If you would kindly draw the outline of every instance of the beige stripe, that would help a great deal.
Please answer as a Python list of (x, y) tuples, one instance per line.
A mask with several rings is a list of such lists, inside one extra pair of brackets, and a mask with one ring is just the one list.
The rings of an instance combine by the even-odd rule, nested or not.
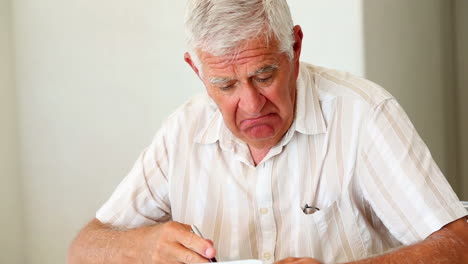
[[(222, 190), (223, 188), (220, 184), (219, 178), (215, 177), (214, 175), (218, 175), (218, 177), (225, 176), (218, 174), (205, 174), (207, 178), (206, 180), (206, 184), (209, 190), (213, 191), (204, 193), (204, 201), (212, 206), (206, 206), (204, 209), (203, 216), (207, 226), (213, 231), (213, 241), (218, 244), (218, 240), (215, 240), (214, 235), (216, 228), (216, 220), (220, 212), (217, 209), (219, 208), (222, 195)], [(218, 147), (212, 157), (219, 155), (221, 156), (223, 151)], [(186, 193), (187, 199), (197, 199), (196, 197), (188, 196)], [(214, 162), (213, 171), (219, 170)], [(201, 193), (196, 192), (194, 193), (197, 197)], [(185, 210), (190, 210), (191, 208), (184, 207)], [(212, 162), (212, 160), (206, 160), (207, 163)], [(199, 176), (203, 175), (200, 171)], [(201, 170), (201, 167), (197, 168)]]
[[(312, 187), (315, 176), (312, 169), (312, 164), (316, 158), (313, 150), (310, 148), (314, 147), (310, 145), (309, 138), (311, 137), (299, 137), (298, 140), (300, 140), (297, 145), (302, 146), (306, 146), (308, 157), (301, 159), (299, 172), (303, 175), (298, 175), (301, 185), (300, 187), (303, 191), (301, 199), (301, 204), (304, 204), (306, 202), (310, 204), (314, 204), (316, 202), (313, 200), (315, 190), (312, 190)], [(312, 241), (311, 234), (307, 234), (303, 243), (303, 248), (302, 252), (310, 252), (311, 256), (313, 255), (313, 245)], [(297, 157), (301, 157), (300, 146), (298, 149)], [(308, 228), (304, 228), (307, 232), (308, 232)], [(289, 169), (293, 170), (294, 168)]]
[[(237, 230), (233, 230), (233, 234), (231, 240), (231, 247), (235, 247), (235, 249), (240, 256), (249, 256), (251, 259), (251, 241), (249, 231), (250, 218), (249, 213), (249, 204), (250, 204), (246, 191), (246, 193), (236, 190), (235, 194), (237, 198), (233, 201), (229, 201), (235, 205), (233, 206), (239, 213), (229, 216), (236, 219)], [(238, 166), (232, 171), (236, 174), (233, 177), (233, 182), (235, 182), (236, 186), (241, 186), (242, 189), (247, 184), (245, 177), (246, 175), (243, 169), (247, 166)], [(239, 238), (236, 240), (233, 238), (235, 237)]]
[[(259, 176), (260, 175), (256, 174), (251, 176), (255, 177), (254, 183), (255, 183), (252, 190), (253, 196), (252, 196), (254, 203), (254, 222), (256, 226), (255, 227), (257, 231), (258, 250), (259, 254), (263, 254), (263, 245), (265, 244), (263, 235), (264, 231), (262, 229), (261, 223), (260, 219), (261, 215), (259, 215), (259, 209), (261, 209), (257, 206), (259, 203), (259, 201), (257, 201), (257, 197), (259, 196), (257, 192), (258, 188), (258, 180)], [(262, 255), (258, 257), (262, 258)]]
[[(302, 191), (304, 182), (301, 181), (303, 178), (298, 175), (298, 170), (302, 171), (299, 166), (301, 165), (300, 160), (305, 158), (298, 154), (298, 144), (297, 139), (289, 144), (287, 148), (287, 152), (289, 157), (286, 164), (287, 164), (288, 171), (295, 171), (296, 177), (291, 177), (289, 173), (281, 173), (281, 177), (286, 178), (283, 182), (289, 186), (281, 189), (286, 193), (281, 195), (291, 195), (291, 193), (296, 193), (298, 194), (297, 198), (292, 200), (290, 206), (295, 209), (301, 206), (302, 199), (304, 194)], [(296, 255), (303, 251), (304, 241), (296, 239), (295, 240), (293, 235), (289, 235), (290, 239), (288, 245), (290, 249), (291, 254)], [(286, 228), (290, 230), (294, 235), (297, 231), (298, 227), (300, 227), (302, 223), (300, 218), (296, 217), (291, 217), (289, 214), (289, 219), (286, 219), (287, 224), (282, 225)], [(283, 205), (282, 208), (289, 208)]]
[[(232, 241), (232, 230), (229, 225), (231, 222), (232, 217), (230, 216), (229, 211), (229, 207), (232, 205), (225, 206), (225, 203), (219, 203), (219, 204), (222, 208), (222, 217), (220, 220), (220, 229), (222, 233), (218, 234), (215, 231), (215, 236), (219, 238), (215, 241), (217, 241), (221, 244), (225, 244), (230, 246), (225, 248), (229, 248), (229, 251), (224, 253), (227, 255), (232, 255), (232, 250), (233, 252), (232, 246), (236, 244), (238, 245), (238, 241)], [(237, 248), (238, 251), (240, 251), (240, 248)], [(219, 199), (223, 201), (225, 199)], [(219, 206), (218, 209), (219, 211)]]
[(309, 100), (311, 104), (311, 106), (305, 106), (307, 107), (304, 113), (306, 115), (308, 115), (311, 110), (314, 114), (315, 119), (313, 120), (312, 121), (316, 132), (320, 132), (325, 130), (325, 127), (324, 118), (320, 103), (319, 98), (317, 87), (315, 84), (315, 79), (314, 81), (310, 91), (311, 97)]
[(345, 254), (347, 259), (350, 260), (355, 260), (355, 257), (351, 248), (350, 243), (347, 236), (347, 233), (341, 220), (340, 211), (338, 207), (339, 202), (338, 204), (337, 202), (337, 207), (333, 208), (333, 213), (332, 217), (331, 217), (337, 227), (337, 236), (338, 234), (340, 241), (341, 239), (341, 245)]
[(324, 72), (320, 75), (334, 82), (344, 86), (350, 88), (356, 93), (360, 95), (367, 103), (371, 104), (373, 103), (371, 99), (360, 87), (355, 85), (354, 83), (345, 81), (341, 79), (339, 79), (332, 75), (326, 72)]
[(310, 244), (310, 245), (312, 248), (313, 252), (311, 257), (315, 258), (319, 260), (323, 260), (324, 258), (324, 251), (322, 247), (322, 239), (317, 239), (320, 233), (316, 222), (314, 221), (312, 221), (312, 226), (314, 230), (314, 235), (315, 233), (316, 237), (313, 237), (309, 236)]
[[(416, 166), (417, 170), (421, 172), (422, 175), (424, 175), (425, 182), (428, 184), (431, 189), (433, 194), (436, 196), (436, 200), (441, 203), (441, 207), (446, 209), (452, 218), (456, 218), (456, 213), (452, 209), (447, 203), (446, 200), (433, 181), (432, 178), (428, 172), (423, 166), (422, 162), (421, 162), (416, 154), (414, 149), (414, 145), (407, 139), (396, 121), (390, 113), (386, 107), (382, 107), (382, 110), (386, 118), (391, 125), (395, 133), (403, 144), (408, 147), (408, 153), (412, 161)], [(398, 156), (401, 153), (396, 153), (393, 147), (394, 155)]]
[[(308, 200), (302, 202), (307, 202), (311, 204), (316, 205), (316, 196), (317, 188), (316, 183), (319, 176), (318, 173), (319, 164), (317, 154), (317, 146), (316, 142), (317, 140), (317, 136), (313, 137), (305, 137), (303, 143), (302, 141), (300, 145), (306, 146), (307, 154), (308, 152), (308, 157), (305, 161), (303, 166), (305, 166), (304, 175), (299, 175), (304, 183), (305, 187), (305, 198)], [(301, 154), (298, 155), (301, 156)]]
[(315, 153), (314, 176), (315, 176), (314, 181), (313, 187), (314, 193), (314, 197), (313, 201), (315, 205), (320, 205), (319, 197), (319, 193), (321, 189), (325, 189), (327, 187), (320, 188), (322, 185), (322, 178), (325, 178), (323, 171), (326, 166), (326, 161), (328, 150), (328, 134), (323, 134), (314, 136), (313, 141)]
[(188, 219), (186, 218), (187, 210), (186, 205), (189, 204), (189, 198), (190, 200), (189, 191), (189, 187), (191, 183), (190, 170), (190, 165), (186, 165), (183, 174), (187, 176), (182, 178), (184, 179), (180, 185), (178, 183), (178, 185), (182, 187), (180, 191), (183, 195), (184, 194), (182, 203), (179, 207), (180, 220), (184, 223), (186, 223)]
[[(371, 224), (372, 229), (377, 233), (381, 233), (383, 236), (385, 230), (381, 228), (381, 222), (372, 210), (370, 204), (364, 198), (364, 196), (361, 196), (361, 204), (363, 205), (364, 211), (364, 216)], [(366, 254), (372, 253), (370, 254), (374, 254), (377, 252), (382, 252), (383, 250), (383, 243), (382, 239), (377, 241), (372, 241), (372, 246), (371, 250)], [(371, 236), (374, 233), (370, 233)]]
[[(313, 164), (309, 163), (309, 177), (312, 178), (308, 181), (309, 185), (308, 189), (310, 193), (311, 201), (315, 206), (317, 203), (317, 198), (318, 184), (320, 177), (321, 166), (323, 157), (318, 155), (319, 151), (323, 149), (323, 146), (322, 146), (324, 135), (317, 135), (313, 137), (307, 137), (307, 145), (310, 157)], [(322, 243), (317, 241), (318, 240), (314, 237), (309, 236), (309, 244), (313, 250), (313, 257), (320, 259), (323, 259), (323, 254)], [(312, 221), (313, 225), (314, 233), (317, 237), (320, 234), (316, 223)]]
[(138, 199), (137, 198), (140, 194), (144, 192), (145, 187), (144, 185), (140, 185), (135, 191), (132, 196), (132, 200), (131, 202), (126, 204), (126, 206), (122, 207), (121, 210), (114, 214), (110, 222), (111, 225), (117, 222), (121, 222), (122, 218), (126, 220), (122, 222), (129, 224), (133, 222), (133, 220), (137, 217), (141, 215), (139, 214), (130, 214), (129, 215), (128, 210), (130, 207), (132, 212), (136, 212), (134, 207), (135, 203)]
[[(132, 216), (127, 213), (128, 209), (132, 207), (132, 211), (134, 211), (134, 202), (140, 194), (144, 192), (145, 188), (145, 186), (148, 187), (148, 186), (146, 181), (142, 182), (138, 181), (139, 186), (136, 188), (132, 194), (132, 201), (129, 203), (125, 203), (123, 207), (122, 204), (117, 204), (121, 206), (117, 208), (114, 208), (114, 211), (112, 216), (109, 221), (109, 224), (113, 225), (119, 221), (122, 217), (128, 216)], [(144, 164), (145, 158), (147, 151), (146, 149), (140, 156), (140, 157), (138, 161), (140, 164), (140, 168), (142, 173), (141, 177), (145, 179), (147, 174)], [(128, 224), (132, 223), (134, 219), (139, 215), (134, 213), (132, 219), (125, 219), (124, 223)]]
[(258, 251), (258, 246), (259, 246), (257, 238), (258, 234), (255, 222), (256, 222), (255, 217), (253, 204), (251, 200), (249, 200), (248, 203), (248, 210), (247, 214), (248, 224), (248, 229), (250, 241), (249, 240), (250, 245), (251, 257), (255, 259), (261, 258), (260, 257)]
[(335, 119), (336, 125), (336, 137), (335, 135), (336, 141), (336, 162), (338, 173), (338, 178), (340, 183), (344, 182), (343, 176), (344, 178), (344, 164), (343, 157), (344, 153), (343, 152), (342, 140), (343, 134), (342, 122), (343, 103), (341, 98), (336, 99), (336, 121)]
[[(272, 166), (272, 182), (273, 202), (273, 206), (274, 214), (278, 230), (279, 230), (283, 230), (284, 219), (283, 218), (284, 216), (280, 209), (281, 204), (280, 195), (281, 195), (279, 191), (280, 187), (279, 185), (281, 181), (280, 177), (283, 176), (279, 174), (281, 170), (277, 169), (278, 162), (274, 162)], [(283, 252), (284, 243), (283, 238), (283, 234), (279, 231), (278, 231), (277, 236), (276, 252)], [(287, 171), (292, 171), (292, 168), (288, 167)], [(287, 246), (290, 243), (286, 243)]]
[[(222, 231), (223, 232), (222, 228), (224, 212), (223, 199), (218, 199), (218, 205), (215, 212), (214, 223), (214, 230), (213, 241), (214, 241), (219, 244), (217, 245), (222, 245), (225, 243), (228, 245), (230, 245), (229, 241), (220, 240), (221, 236)], [(224, 255), (228, 256), (230, 252), (224, 252), (230, 249), (229, 248), (225, 246), (219, 248), (221, 254)], [(222, 196), (222, 188), (218, 188), (219, 193), (218, 197), (221, 198)], [(204, 214), (207, 215), (209, 214)]]
[[(353, 259), (356, 259), (360, 257), (365, 256), (366, 250), (367, 250), (365, 246), (364, 240), (361, 233), (357, 230), (352, 229), (354, 228), (358, 228), (359, 224), (356, 217), (349, 218), (344, 216), (345, 215), (353, 214), (351, 207), (351, 203), (348, 204), (349, 201), (345, 201), (346, 203), (345, 208), (339, 203), (337, 203), (339, 215), (341, 224), (346, 223), (348, 225), (352, 224), (353, 228), (349, 227), (344, 230), (349, 231), (344, 234), (351, 245), (352, 245), (351, 251), (353, 255)], [(348, 234), (352, 234), (353, 230), (354, 231), (354, 235), (348, 237)], [(355, 251), (352, 250), (354, 248), (357, 250)], [(356, 244), (359, 243), (359, 245)], [(357, 255), (354, 254), (359, 254)]]
[(375, 169), (370, 162), (366, 153), (362, 152), (361, 155), (364, 163), (368, 170), (371, 175), (371, 179), (375, 181), (374, 185), (382, 195), (390, 206), (390, 207), (394, 209), (400, 219), (404, 224), (405, 227), (408, 227), (408, 230), (414, 238), (414, 240), (418, 240), (420, 238), (417, 233), (410, 221), (405, 215), (400, 208), (395, 202), (392, 197), (384, 187), (385, 186), (380, 179)]

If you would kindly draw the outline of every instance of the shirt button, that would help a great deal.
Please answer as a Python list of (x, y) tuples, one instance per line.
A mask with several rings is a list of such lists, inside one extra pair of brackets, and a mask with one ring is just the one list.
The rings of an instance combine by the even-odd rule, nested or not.
[(268, 209), (266, 208), (261, 208), (260, 211), (261, 214), (267, 214), (268, 213)]
[(271, 256), (271, 254), (267, 252), (263, 254), (264, 259), (266, 260), (270, 260)]

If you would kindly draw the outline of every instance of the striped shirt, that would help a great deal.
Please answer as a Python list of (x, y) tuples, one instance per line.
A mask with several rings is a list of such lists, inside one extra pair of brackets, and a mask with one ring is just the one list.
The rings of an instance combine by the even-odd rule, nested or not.
[[(133, 228), (172, 220), (198, 226), (204, 236), (213, 240), (218, 253), (217, 260), (261, 259), (267, 264), (288, 257), (313, 257), (324, 263), (352, 261), (384, 252), (392, 248), (421, 241), (446, 224), (466, 215), (467, 213), (433, 160), (428, 149), (419, 136), (403, 110), (392, 96), (379, 86), (366, 80), (343, 73), (302, 63), (298, 80), (295, 118), (289, 130), (260, 163), (255, 167), (247, 145), (235, 137), (224, 124), (221, 113), (207, 94), (194, 97), (171, 115), (158, 132), (150, 146), (144, 150), (131, 171), (95, 216), (102, 222), (120, 227)], [(321, 209), (311, 214), (303, 213), (305, 204)]]

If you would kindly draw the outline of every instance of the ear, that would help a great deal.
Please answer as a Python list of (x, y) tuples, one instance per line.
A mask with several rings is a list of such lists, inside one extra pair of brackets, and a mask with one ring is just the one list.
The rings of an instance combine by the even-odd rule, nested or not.
[(302, 43), (303, 37), (303, 33), (301, 28), (299, 25), (295, 25), (293, 29), (294, 39), (293, 51), (294, 55), (294, 61), (299, 62), (299, 60), (301, 53)]
[(189, 53), (187, 52), (185, 52), (184, 55), (184, 60), (192, 69), (200, 79), (202, 79), (200, 75), (200, 71), (199, 70), (195, 65), (195, 64), (192, 59)]

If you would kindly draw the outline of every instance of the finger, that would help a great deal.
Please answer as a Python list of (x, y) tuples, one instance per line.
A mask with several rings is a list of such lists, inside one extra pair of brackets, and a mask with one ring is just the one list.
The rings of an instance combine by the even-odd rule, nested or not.
[(210, 261), (196, 252), (183, 246), (179, 244), (176, 244), (172, 249), (171, 255), (174, 256), (177, 261), (181, 263), (188, 263), (186, 264), (195, 263), (206, 263)]
[(214, 242), (213, 241), (209, 239), (204, 239), (207, 240), (211, 245), (212, 246), (214, 247)]
[(315, 259), (311, 258), (300, 258), (295, 262), (298, 264), (320, 264), (320, 262)]
[(216, 256), (216, 251), (212, 243), (206, 239), (201, 238), (192, 232), (190, 226), (184, 225), (183, 224), (184, 228), (180, 230), (176, 236), (176, 240), (181, 244), (187, 248), (190, 249), (207, 258), (212, 258)]
[(290, 264), (295, 262), (299, 259), (297, 258), (290, 257), (283, 259), (274, 263), (275, 264)]

